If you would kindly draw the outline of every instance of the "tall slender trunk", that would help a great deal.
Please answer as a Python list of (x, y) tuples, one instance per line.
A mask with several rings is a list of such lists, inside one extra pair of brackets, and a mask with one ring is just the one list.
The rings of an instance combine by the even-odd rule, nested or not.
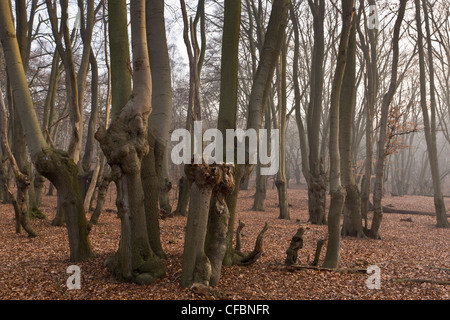
[(426, 86), (425, 59), (420, 10), (420, 0), (415, 0), (416, 10), (416, 21), (418, 32), (419, 65), (420, 73), (420, 82), (421, 104), (424, 126), (425, 135), (432, 178), (434, 195), (434, 201), (436, 213), (437, 227), (446, 228), (450, 227), (446, 214), (446, 210), (442, 192), (439, 169), (436, 136), (436, 110), (435, 85), (435, 81), (433, 59), (433, 51), (431, 35), (429, 23), (428, 10), (428, 1), (422, 0), (424, 13), (428, 52), (429, 83), (430, 85), (430, 109), (428, 111)]
[(340, 96), (339, 111), (339, 150), (341, 157), (341, 161), (342, 183), (346, 191), (346, 197), (344, 209), (344, 218), (343, 222), (342, 235), (346, 236), (365, 237), (362, 227), (361, 212), (361, 199), (360, 194), (353, 171), (353, 166), (352, 155), (353, 151), (352, 144), (352, 129), (355, 116), (356, 100), (356, 18), (353, 22), (351, 29), (348, 44), (347, 60), (343, 79), (343, 83)]
[(328, 235), (327, 250), (324, 263), (324, 267), (333, 268), (337, 268), (340, 260), (340, 222), (346, 196), (346, 192), (341, 183), (341, 172), (340, 168), (341, 162), (341, 158), (339, 148), (339, 111), (340, 99), (347, 59), (348, 44), (354, 16), (354, 1), (342, 0), (342, 18), (343, 22), (337, 59), (330, 101), (330, 109), (329, 113), (330, 117), (329, 150), (330, 156), (330, 179), (329, 177), (331, 198), (328, 219)]
[(277, 174), (275, 183), (278, 191), (279, 213), (279, 219), (283, 219), (290, 220), (289, 207), (287, 193), (286, 170), (286, 115), (287, 111), (286, 84), (286, 44), (286, 37), (285, 37), (281, 52), (280, 81), (279, 102), (280, 106), (279, 113), (279, 127), (280, 131), (279, 140), (279, 169)]
[[(368, 228), (367, 224), (368, 218), (369, 205), (372, 181), (373, 161), (373, 124), (376, 99), (378, 89), (377, 52), (377, 46), (378, 30), (375, 28), (368, 29), (368, 43), (364, 42), (364, 37), (360, 29), (358, 28), (361, 46), (362, 48), (366, 65), (367, 89), (367, 99), (365, 108), (366, 110), (365, 143), (365, 151), (364, 174), (361, 183), (361, 215), (365, 222), (365, 228)], [(369, 0), (369, 5), (375, 5), (375, 0)], [(364, 0), (361, 0), (361, 9), (364, 8)]]
[[(165, 181), (165, 172), (168, 168), (167, 161), (167, 150), (169, 137), (169, 133), (172, 117), (172, 96), (170, 64), (167, 45), (164, 16), (164, 1), (160, 0), (146, 1), (146, 2), (147, 34), (148, 48), (151, 71), (153, 79), (159, 79), (152, 82), (152, 112), (149, 117), (148, 133), (150, 150), (143, 160), (142, 170), (143, 186), (145, 190), (145, 206), (147, 221), (147, 229), (150, 242), (152, 248), (159, 257), (165, 258), (165, 254), (162, 248), (160, 240), (159, 219), (159, 210), (163, 209), (163, 205), (158, 206), (160, 195), (165, 191), (160, 187)], [(170, 205), (163, 210), (171, 211)]]
[(374, 212), (369, 236), (373, 238), (379, 238), (379, 230), (381, 223), (383, 214), (382, 209), (383, 185), (386, 157), (385, 147), (387, 136), (387, 120), (388, 118), (390, 105), (397, 88), (397, 81), (399, 50), (399, 44), (400, 30), (404, 15), (406, 4), (406, 0), (400, 0), (400, 8), (394, 28), (393, 43), (393, 50), (391, 78), (389, 89), (383, 98), (381, 109), (380, 129), (377, 153), (377, 160), (375, 170), (376, 175), (374, 189), (373, 198)]
[(308, 0), (313, 17), (314, 41), (312, 56), (310, 83), (311, 90), (310, 101), (306, 118), (308, 146), (309, 153), (308, 158), (309, 164), (308, 181), (308, 195), (309, 219), (311, 223), (320, 225), (326, 222), (325, 208), (326, 198), (327, 181), (323, 167), (323, 160), (320, 156), (320, 133), (322, 113), (322, 109), (324, 78), (324, 72), (323, 68), (324, 58), (324, 24), (325, 4), (325, 0), (316, 1)]

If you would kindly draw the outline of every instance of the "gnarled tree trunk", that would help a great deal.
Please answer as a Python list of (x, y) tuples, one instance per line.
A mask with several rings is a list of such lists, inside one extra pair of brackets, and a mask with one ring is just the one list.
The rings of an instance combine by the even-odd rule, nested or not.
[[(145, 0), (139, 0), (131, 2), (131, 32), (133, 44), (133, 91), (129, 100), (112, 121), (109, 128), (100, 127), (96, 134), (96, 138), (100, 143), (102, 149), (112, 170), (113, 178), (117, 187), (117, 197), (116, 202), (121, 223), (121, 237), (118, 250), (115, 255), (106, 262), (107, 266), (116, 277), (141, 284), (147, 284), (164, 275), (166, 270), (163, 262), (153, 251), (150, 245), (147, 232), (144, 202), (144, 194), (141, 177), (141, 164), (143, 157), (149, 152), (148, 139), (148, 117), (151, 112), (151, 97), (152, 91), (146, 32), (145, 5)], [(129, 48), (122, 48), (123, 51)]]

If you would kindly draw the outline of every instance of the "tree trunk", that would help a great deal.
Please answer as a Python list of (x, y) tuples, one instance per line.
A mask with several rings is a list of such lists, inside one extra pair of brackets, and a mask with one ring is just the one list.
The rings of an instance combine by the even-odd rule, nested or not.
[(195, 164), (189, 165), (185, 165), (185, 173), (192, 184), (191, 189), (191, 198), (185, 236), (185, 241), (183, 255), (181, 284), (185, 287), (189, 287), (195, 283), (200, 283), (205, 285), (209, 285), (211, 274), (211, 263), (205, 252), (205, 243), (212, 191), (220, 182), (222, 178), (222, 172), (218, 166), (204, 163), (199, 165)]
[[(6, 108), (4, 103), (2, 90), (0, 86), (0, 127), (1, 129), (0, 134), (1, 142), (0, 147), (4, 150), (13, 170), (16, 179), (17, 191), (17, 198), (9, 191), (11, 199), (12, 197), (15, 211), (16, 221), (16, 233), (20, 233), (20, 226), (28, 233), (29, 237), (36, 237), (37, 233), (31, 225), (29, 221), (29, 205), (28, 192), (31, 182), (29, 176), (21, 172), (14, 156), (9, 146), (7, 134), (7, 123)], [(7, 185), (3, 186), (9, 190)]]
[[(161, 258), (165, 258), (166, 256), (162, 248), (160, 240), (159, 217), (159, 211), (162, 205), (158, 206), (159, 199), (161, 194), (167, 194), (168, 189), (160, 190), (166, 176), (164, 172), (168, 170), (167, 157), (167, 150), (169, 137), (169, 133), (172, 117), (172, 101), (171, 74), (166, 37), (164, 17), (164, 1), (146, 1), (146, 2), (147, 33), (148, 49), (151, 72), (153, 79), (159, 80), (152, 83), (152, 102), (153, 110), (149, 117), (148, 134), (150, 147), (149, 152), (143, 160), (142, 171), (143, 186), (145, 190), (145, 208), (147, 220), (147, 229), (151, 247), (155, 253)], [(166, 210), (171, 213), (170, 203), (168, 209), (166, 204)]]
[(428, 55), (429, 80), (430, 86), (430, 112), (428, 109), (426, 87), (425, 60), (420, 12), (420, 0), (415, 0), (416, 8), (416, 20), (418, 32), (418, 43), (419, 57), (420, 79), (421, 105), (422, 110), (425, 134), (429, 159), (434, 191), (434, 201), (436, 213), (437, 227), (444, 228), (449, 228), (450, 224), (447, 219), (446, 214), (446, 210), (442, 192), (439, 169), (436, 136), (436, 108), (435, 87), (434, 78), (433, 49), (428, 14), (427, 1), (422, 0), (425, 19), (425, 24), (427, 37)]
[(322, 113), (322, 108), (324, 77), (323, 65), (324, 57), (324, 26), (325, 0), (316, 1), (308, 0), (313, 17), (314, 39), (314, 45), (312, 54), (311, 73), (310, 82), (311, 90), (310, 101), (306, 118), (309, 156), (308, 155), (309, 166), (308, 179), (307, 177), (308, 187), (308, 193), (309, 221), (314, 224), (321, 225), (326, 223), (325, 207), (327, 186), (327, 181), (323, 167), (323, 159), (320, 158), (320, 133)]
[[(129, 100), (112, 121), (109, 128), (100, 127), (96, 134), (96, 138), (99, 142), (106, 157), (112, 169), (113, 177), (117, 187), (117, 197), (116, 202), (121, 223), (121, 237), (118, 250), (114, 256), (105, 263), (116, 277), (140, 284), (148, 284), (163, 276), (166, 270), (163, 262), (153, 251), (150, 245), (147, 232), (144, 202), (144, 194), (141, 176), (141, 167), (142, 159), (149, 152), (148, 139), (148, 117), (152, 109), (151, 103), (152, 83), (147, 44), (145, 10), (145, 0), (139, 0), (131, 2), (131, 33), (133, 44), (133, 90)], [(115, 2), (120, 6), (125, 5), (125, 1), (121, 3)], [(120, 50), (128, 50), (128, 47), (124, 47)], [(126, 15), (126, 9), (121, 13)], [(121, 26), (126, 29), (126, 23)]]
[(92, 251), (88, 237), (87, 223), (83, 208), (83, 202), (79, 193), (77, 177), (77, 167), (66, 153), (48, 147), (40, 128), (29, 90), (15, 35), (11, 14), (7, 2), (0, 2), (0, 36), (13, 90), (25, 136), (32, 160), (38, 172), (47, 178), (54, 184), (61, 196), (66, 216), (70, 250), (70, 260), (76, 262), (92, 257)]
[(280, 208), (278, 219), (283, 219), (290, 220), (288, 199), (287, 194), (286, 171), (286, 114), (287, 112), (286, 89), (286, 38), (285, 37), (281, 52), (281, 75), (280, 82), (281, 82), (279, 94), (280, 101), (279, 122), (280, 135), (279, 136), (279, 169), (277, 174), (275, 183), (278, 191), (279, 208)]
[(111, 171), (109, 165), (107, 167), (105, 166), (104, 168), (102, 177), (101, 182), (98, 188), (97, 201), (96, 207), (90, 219), (90, 224), (95, 224), (97, 223), (103, 208), (106, 197), (110, 184), (112, 180)]
[(219, 168), (222, 172), (221, 180), (214, 190), (211, 198), (205, 246), (205, 253), (209, 260), (211, 265), (211, 275), (208, 283), (212, 286), (217, 285), (220, 279), (222, 265), (226, 250), (226, 238), (228, 229), (229, 215), (228, 207), (225, 199), (233, 190), (235, 186), (234, 175), (234, 166), (232, 165), (222, 164)]
[(382, 219), (382, 207), (383, 185), (385, 166), (386, 154), (385, 149), (387, 133), (387, 121), (390, 105), (397, 87), (397, 74), (399, 50), (399, 45), (398, 45), (400, 33), (400, 28), (403, 20), (406, 4), (406, 0), (401, 0), (400, 4), (399, 13), (394, 27), (393, 44), (393, 59), (390, 85), (388, 91), (384, 96), (381, 108), (380, 131), (379, 136), (377, 161), (375, 169), (376, 176), (375, 181), (373, 197), (374, 207), (374, 212), (369, 236), (372, 238), (379, 238), (379, 230)]
[[(264, 110), (271, 88), (271, 82), (277, 61), (280, 54), (285, 32), (289, 10), (289, 0), (274, 0), (272, 6), (272, 10), (264, 40), (264, 44), (262, 48), (260, 60), (253, 83), (249, 103), (247, 128), (259, 131), (261, 127), (263, 118)], [(228, 224), (227, 241), (227, 249), (223, 264), (232, 265), (235, 254), (232, 244), (234, 232), (234, 224), (236, 203), (241, 183), (241, 179), (247, 177), (253, 168), (253, 165), (247, 166), (238, 163), (235, 168), (235, 189), (227, 198), (227, 203), (230, 213), (230, 219)]]
[(111, 120), (115, 119), (119, 112), (126, 104), (131, 94), (131, 73), (129, 68), (130, 64), (130, 55), (129, 50), (124, 48), (129, 48), (127, 24), (127, 11), (126, 1), (108, 0), (108, 5), (109, 21), (113, 21), (115, 23), (109, 23), (109, 35), (111, 74), (111, 94), (112, 98), (111, 103)]
[(353, 171), (352, 151), (352, 130), (354, 119), (356, 103), (356, 19), (353, 19), (353, 24), (351, 28), (348, 44), (347, 60), (343, 79), (343, 83), (341, 91), (339, 109), (339, 150), (341, 157), (341, 162), (342, 182), (347, 194), (344, 210), (344, 216), (342, 232), (342, 236), (365, 237), (362, 226), (361, 213), (361, 199), (360, 194)]
[(341, 159), (339, 149), (339, 110), (341, 91), (347, 59), (347, 55), (349, 39), (354, 17), (354, 2), (342, 0), (342, 15), (343, 25), (341, 33), (339, 48), (330, 101), (330, 109), (329, 113), (330, 117), (329, 150), (330, 156), (330, 189), (331, 199), (328, 217), (328, 235), (327, 250), (323, 266), (327, 268), (338, 268), (340, 259), (340, 224), (341, 216), (345, 201), (346, 195), (345, 189), (341, 186), (341, 169), (340, 171)]
[[(363, 35), (359, 27), (358, 30), (361, 41), (360, 41), (366, 63), (367, 91), (366, 114), (365, 141), (365, 151), (364, 174), (361, 183), (361, 215), (365, 222), (365, 228), (367, 228), (367, 216), (368, 212), (372, 181), (373, 161), (373, 124), (375, 105), (378, 88), (377, 54), (377, 42), (378, 32), (376, 28), (369, 29), (367, 30), (369, 41), (368, 46), (363, 39)], [(369, 5), (375, 5), (375, 0), (369, 0)], [(361, 1), (361, 5), (364, 5), (364, 1)]]

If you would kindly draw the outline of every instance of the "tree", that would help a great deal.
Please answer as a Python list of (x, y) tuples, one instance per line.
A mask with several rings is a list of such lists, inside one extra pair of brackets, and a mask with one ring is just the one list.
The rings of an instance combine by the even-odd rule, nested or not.
[[(152, 75), (152, 79), (159, 79), (152, 82), (152, 112), (149, 117), (148, 131), (149, 147), (149, 153), (144, 157), (141, 168), (145, 200), (145, 205), (148, 235), (152, 248), (159, 257), (165, 258), (165, 254), (162, 249), (160, 241), (159, 220), (159, 211), (160, 209), (170, 213), (171, 209), (167, 196), (169, 180), (168, 179), (168, 163), (167, 152), (170, 128), (172, 117), (172, 92), (171, 71), (167, 45), (164, 15), (164, 1), (146, 1), (147, 35), (150, 66)], [(158, 201), (165, 198), (164, 202)]]
[(341, 160), (340, 167), (342, 175), (342, 182), (346, 192), (346, 196), (344, 210), (344, 218), (342, 232), (344, 236), (364, 237), (361, 215), (361, 198), (360, 194), (353, 171), (353, 161), (352, 155), (353, 151), (352, 144), (352, 130), (355, 117), (356, 99), (356, 93), (357, 89), (356, 80), (356, 18), (354, 18), (349, 37), (348, 44), (347, 60), (343, 77), (343, 82), (340, 95), (339, 108), (339, 152), (341, 156)]
[(7, 157), (8, 158), (15, 176), (17, 188), (18, 188), (18, 194), (17, 198), (12, 194), (6, 183), (4, 186), (8, 191), (13, 201), (15, 211), (16, 223), (16, 233), (20, 233), (20, 228), (23, 227), (30, 237), (36, 237), (37, 233), (31, 225), (29, 221), (29, 200), (28, 189), (31, 183), (29, 176), (21, 172), (9, 146), (7, 131), (7, 115), (6, 108), (4, 103), (2, 91), (0, 87), (0, 141), (1, 139), (0, 147)]
[[(107, 160), (112, 169), (113, 178), (117, 188), (117, 195), (116, 202), (121, 223), (121, 237), (118, 250), (114, 256), (107, 260), (106, 265), (116, 277), (132, 282), (143, 284), (151, 283), (165, 274), (165, 267), (163, 262), (153, 251), (149, 242), (145, 217), (144, 194), (141, 177), (141, 161), (149, 151), (148, 140), (148, 117), (151, 112), (152, 81), (149, 61), (146, 28), (146, 11), (145, 0), (140, 0), (131, 2), (131, 32), (133, 47), (133, 89), (128, 101), (120, 110), (112, 121), (109, 128), (101, 127), (96, 131), (96, 138), (99, 142)], [(126, 10), (122, 11), (118, 10), (118, 14), (126, 14)], [(123, 6), (125, 2), (115, 3)], [(128, 47), (124, 47), (120, 50), (128, 50)]]
[[(274, 71), (279, 58), (283, 42), (289, 11), (289, 0), (275, 0), (272, 5), (272, 9), (267, 29), (265, 34), (264, 41), (258, 66), (253, 82), (250, 97), (248, 109), (247, 129), (254, 129), (259, 132), (263, 119), (264, 111), (271, 88)], [(227, 247), (224, 259), (224, 265), (231, 265), (242, 259), (235, 251), (233, 247), (234, 226), (236, 205), (241, 183), (252, 171), (253, 165), (236, 164), (235, 169), (235, 187), (233, 191), (226, 199), (230, 215), (227, 234)]]
[(422, 26), (420, 10), (420, 0), (415, 0), (416, 12), (416, 21), (418, 33), (419, 66), (420, 74), (420, 99), (423, 118), (425, 135), (433, 184), (434, 194), (434, 201), (436, 213), (437, 227), (442, 227), (449, 228), (450, 224), (447, 219), (445, 205), (443, 198), (440, 179), (438, 160), (436, 134), (436, 110), (435, 81), (433, 55), (433, 51), (428, 12), (428, 1), (422, 0), (424, 14), (427, 39), (428, 55), (429, 81), (430, 85), (430, 110), (428, 110), (426, 86), (425, 59)]
[(287, 104), (286, 89), (287, 91), (286, 76), (287, 60), (286, 56), (287, 52), (286, 34), (285, 37), (280, 56), (281, 58), (280, 69), (279, 102), (279, 115), (278, 126), (280, 131), (279, 138), (279, 168), (275, 182), (278, 191), (279, 209), (280, 207), (279, 219), (290, 219), (287, 193), (286, 172), (286, 124)]
[[(219, 282), (222, 263), (225, 254), (229, 217), (229, 211), (225, 198), (232, 192), (235, 185), (234, 180), (234, 166), (226, 164), (216, 164), (208, 165), (207, 163), (193, 164), (185, 166), (185, 173), (191, 184), (191, 191), (190, 202), (183, 255), (182, 286), (189, 287), (194, 283), (201, 283), (207, 285), (215, 285)], [(225, 4), (222, 49), (221, 74), (221, 87), (218, 126), (218, 130), (222, 133), (227, 129), (236, 128), (238, 69), (238, 50), (240, 26), (241, 0), (227, 0)], [(224, 142), (222, 153), (225, 154), (227, 141)]]
[(320, 125), (322, 114), (323, 93), (324, 81), (324, 28), (325, 0), (316, 1), (309, 0), (308, 3), (313, 16), (314, 42), (312, 57), (310, 83), (310, 98), (306, 120), (306, 124), (309, 155), (308, 153), (309, 168), (306, 179), (308, 185), (309, 209), (309, 214), (311, 223), (316, 224), (325, 224), (326, 219), (325, 208), (327, 181), (323, 167), (323, 163), (324, 159), (320, 159)]
[(349, 40), (354, 18), (354, 2), (342, 0), (342, 16), (343, 24), (341, 33), (338, 53), (330, 101), (330, 127), (329, 142), (330, 164), (330, 178), (329, 176), (331, 200), (328, 216), (328, 235), (327, 250), (323, 266), (329, 268), (338, 268), (340, 257), (339, 249), (340, 245), (340, 220), (344, 205), (346, 196), (346, 192), (341, 183), (341, 160), (339, 146), (339, 127), (340, 99), (342, 92), (343, 80), (348, 57), (348, 52)]
[[(364, 16), (364, 20), (367, 31), (367, 35), (368, 41), (366, 42), (362, 31), (358, 23), (357, 26), (361, 48), (363, 52), (365, 64), (367, 89), (366, 90), (366, 103), (365, 108), (366, 112), (365, 139), (365, 150), (364, 173), (361, 183), (361, 216), (366, 221), (365, 228), (367, 228), (367, 216), (369, 208), (369, 201), (372, 183), (373, 159), (373, 124), (377, 92), (378, 88), (377, 49), (378, 28), (367, 28), (367, 21), (365, 13)], [(364, 10), (364, 0), (360, 0), (360, 10)], [(375, 6), (375, 0), (369, 0), (370, 6)], [(358, 17), (362, 17), (360, 13)]]
[(377, 152), (377, 160), (375, 168), (376, 177), (374, 187), (373, 198), (374, 212), (369, 236), (373, 238), (379, 238), (379, 229), (382, 219), (382, 210), (383, 182), (386, 158), (385, 147), (387, 135), (387, 124), (390, 106), (398, 85), (397, 77), (398, 71), (399, 47), (400, 29), (404, 16), (406, 4), (406, 0), (400, 0), (400, 5), (397, 18), (394, 27), (394, 31), (392, 43), (393, 50), (392, 59), (391, 79), (388, 90), (383, 98), (381, 109), (381, 117), (379, 125), (380, 129)]
[(93, 254), (88, 237), (87, 223), (83, 207), (83, 200), (79, 191), (76, 165), (65, 152), (49, 147), (42, 133), (36, 114), (29, 90), (15, 33), (9, 6), (6, 1), (0, 3), (0, 36), (6, 63), (15, 99), (31, 158), (38, 172), (51, 181), (55, 186), (60, 194), (68, 232), (70, 251), (70, 260), (75, 262), (90, 258)]

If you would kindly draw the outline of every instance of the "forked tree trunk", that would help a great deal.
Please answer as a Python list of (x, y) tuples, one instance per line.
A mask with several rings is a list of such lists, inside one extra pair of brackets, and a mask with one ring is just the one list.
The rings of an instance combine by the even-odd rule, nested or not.
[[(99, 142), (106, 157), (112, 169), (113, 177), (117, 187), (117, 202), (118, 213), (121, 220), (121, 237), (118, 250), (114, 256), (107, 261), (107, 266), (116, 277), (141, 284), (150, 283), (163, 276), (166, 270), (163, 262), (153, 251), (150, 245), (147, 232), (144, 202), (144, 194), (141, 177), (141, 164), (143, 157), (149, 152), (148, 139), (148, 117), (151, 112), (151, 76), (146, 35), (145, 0), (131, 1), (131, 31), (133, 46), (133, 89), (131, 97), (126, 104), (112, 121), (109, 128), (100, 127), (96, 134), (96, 138)], [(122, 48), (123, 51), (129, 48)]]
[[(264, 110), (271, 88), (271, 82), (274, 72), (281, 50), (286, 28), (290, 1), (288, 0), (274, 0), (272, 6), (272, 10), (264, 40), (259, 64), (253, 82), (248, 111), (248, 119), (247, 128), (259, 131), (261, 127), (263, 118)], [(253, 165), (247, 166), (238, 163), (235, 168), (235, 188), (231, 194), (227, 197), (227, 203), (230, 214), (227, 236), (227, 250), (224, 259), (224, 265), (231, 265), (234, 263), (235, 251), (232, 245), (233, 241), (236, 204), (242, 178), (247, 177), (253, 168)]]
[(92, 257), (92, 251), (88, 237), (87, 223), (83, 207), (83, 201), (79, 192), (77, 177), (77, 167), (67, 154), (61, 151), (50, 148), (47, 144), (42, 133), (33, 105), (20, 55), (8, 2), (0, 2), (0, 36), (13, 90), (25, 136), (32, 160), (38, 172), (50, 180), (55, 186), (61, 195), (67, 222), (71, 261), (79, 261)]
[(181, 284), (185, 287), (189, 287), (195, 283), (200, 283), (205, 285), (209, 285), (211, 274), (211, 263), (205, 252), (205, 243), (211, 198), (213, 189), (219, 184), (222, 178), (222, 173), (219, 167), (215, 165), (209, 165), (204, 163), (200, 164), (185, 165), (185, 171), (186, 177), (191, 181), (191, 196), (189, 208), (189, 212), (186, 229), (183, 255)]

